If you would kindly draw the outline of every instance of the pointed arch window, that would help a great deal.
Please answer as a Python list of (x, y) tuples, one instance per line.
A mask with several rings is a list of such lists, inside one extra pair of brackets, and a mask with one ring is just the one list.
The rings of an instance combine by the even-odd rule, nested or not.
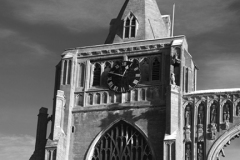
[(158, 59), (156, 58), (155, 58), (152, 65), (152, 80), (160, 80), (160, 63)]
[(84, 85), (84, 74), (85, 68), (84, 64), (80, 63), (82, 64), (78, 64), (78, 87), (83, 87)]
[(148, 144), (144, 136), (135, 128), (129, 124), (123, 121), (120, 121), (111, 127), (102, 137), (95, 146), (93, 154), (91, 158), (91, 160), (103, 160), (101, 159), (108, 160), (154, 160), (153, 155), (149, 145)]
[(101, 72), (101, 65), (98, 63), (96, 63), (94, 69), (94, 71), (93, 76), (94, 74), (93, 81), (93, 86), (100, 86), (100, 82)]
[(62, 62), (63, 66), (62, 64), (63, 69), (63, 73), (62, 73), (63, 75), (62, 78), (63, 76), (62, 81), (62, 85), (69, 85), (71, 81), (71, 77), (72, 67), (72, 61), (70, 60), (63, 60), (63, 64)]
[(124, 38), (131, 38), (136, 37), (138, 25), (136, 17), (131, 13), (132, 14), (128, 14), (130, 15), (126, 17), (124, 21)]

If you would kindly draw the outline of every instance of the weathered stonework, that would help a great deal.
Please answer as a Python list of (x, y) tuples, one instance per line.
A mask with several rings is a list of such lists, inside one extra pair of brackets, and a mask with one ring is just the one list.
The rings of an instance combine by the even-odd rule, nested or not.
[[(53, 114), (49, 118), (46, 109), (40, 109), (35, 150), (30, 160), (110, 160), (114, 159), (145, 160), (215, 160), (224, 154), (224, 148), (232, 140), (240, 135), (240, 89), (196, 91), (196, 85), (197, 69), (188, 50), (188, 45), (185, 36), (178, 36), (170, 37), (170, 16), (162, 16), (155, 0), (126, 0), (118, 17), (111, 22), (110, 32), (105, 44), (101, 45), (74, 48), (66, 50), (62, 53), (62, 59), (56, 67), (56, 72), (53, 109)], [(126, 60), (136, 64), (140, 70), (141, 77), (136, 87), (129, 91), (121, 93), (115, 92), (109, 87), (107, 79), (110, 70), (117, 62)], [(50, 135), (46, 138), (47, 123), (51, 120), (52, 124)]]

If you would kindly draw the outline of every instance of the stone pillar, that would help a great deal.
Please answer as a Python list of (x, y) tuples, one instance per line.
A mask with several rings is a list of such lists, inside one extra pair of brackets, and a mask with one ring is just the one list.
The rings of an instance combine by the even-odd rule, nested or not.
[(64, 91), (59, 90), (57, 91), (56, 100), (55, 112), (54, 119), (54, 123), (53, 136), (53, 140), (59, 139), (59, 137), (63, 132), (64, 134), (63, 127), (64, 115), (64, 111), (65, 101), (66, 101), (64, 97)]

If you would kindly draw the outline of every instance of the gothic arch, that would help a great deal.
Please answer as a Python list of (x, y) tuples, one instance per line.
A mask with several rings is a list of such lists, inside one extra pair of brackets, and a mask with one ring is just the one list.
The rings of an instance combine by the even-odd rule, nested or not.
[(233, 139), (240, 134), (240, 124), (237, 125), (233, 127), (218, 138), (212, 146), (208, 154), (207, 159), (208, 160), (217, 160), (219, 157), (219, 155), (222, 151), (225, 145), (231, 141)]
[[(151, 146), (147, 140), (148, 139), (144, 132), (139, 128), (135, 125), (128, 122), (122, 119), (120, 119), (115, 121), (106, 128), (99, 133), (92, 143), (87, 154), (86, 159), (87, 160), (98, 160), (100, 156), (109, 156), (108, 159), (111, 160), (118, 160), (116, 159), (122, 160), (122, 158), (126, 160), (155, 160), (155, 158), (153, 150)], [(118, 142), (121, 138), (121, 147), (120, 147)], [(140, 155), (142, 155), (142, 157), (136, 157)]]

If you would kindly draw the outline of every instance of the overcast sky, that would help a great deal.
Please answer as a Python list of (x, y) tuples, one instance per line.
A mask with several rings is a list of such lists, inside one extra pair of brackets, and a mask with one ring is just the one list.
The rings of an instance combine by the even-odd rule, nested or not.
[[(0, 71), (1, 75), (0, 82), (0, 100), (1, 104), (0, 115), (0, 159), (13, 160), (24, 160), (29, 158), (33, 151), (34, 147), (36, 132), (38, 110), (42, 107), (48, 107), (51, 113), (54, 85), (55, 65), (59, 62), (61, 53), (68, 48), (99, 44), (103, 44), (108, 34), (109, 24), (110, 20), (116, 17), (125, 0), (23, 0), (19, 1), (13, 0), (0, 0)], [(157, 0), (160, 10), (163, 15), (172, 13), (172, 5), (176, 2), (175, 28), (174, 35), (186, 35), (189, 46), (189, 51), (199, 69), (198, 76), (198, 89), (233, 88), (238, 88), (240, 84), (240, 76), (239, 72), (240, 66), (240, 56), (239, 52), (240, 48), (240, 0)]]

